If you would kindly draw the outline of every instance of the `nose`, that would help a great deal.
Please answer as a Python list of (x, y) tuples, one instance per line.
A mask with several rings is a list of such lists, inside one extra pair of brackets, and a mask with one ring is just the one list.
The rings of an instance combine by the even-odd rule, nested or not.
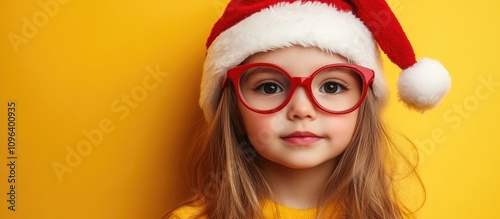
[(289, 120), (308, 119), (312, 120), (316, 119), (316, 111), (315, 106), (311, 101), (306, 91), (303, 87), (297, 87), (292, 96), (287, 106), (287, 117)]

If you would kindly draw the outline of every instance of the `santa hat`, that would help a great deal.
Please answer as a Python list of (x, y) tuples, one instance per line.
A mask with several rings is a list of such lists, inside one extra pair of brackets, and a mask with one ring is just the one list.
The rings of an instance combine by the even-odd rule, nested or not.
[(340, 0), (298, 1), (290, 0), (286, 1), (270, 0), (232, 0), (228, 5), (224, 13), (214, 26), (207, 42), (207, 52), (201, 86), (200, 105), (204, 112), (206, 119), (210, 120), (213, 116), (218, 104), (222, 90), (221, 85), (228, 69), (239, 65), (247, 58), (253, 54), (296, 45), (307, 47), (316, 47), (328, 52), (344, 56), (352, 63), (372, 69), (375, 73), (375, 78), (372, 89), (377, 99), (383, 100), (387, 90), (381, 67), (377, 43), (391, 61), (397, 65), (403, 70), (399, 77), (398, 84), (399, 98), (409, 107), (422, 112), (436, 106), (447, 93), (451, 85), (451, 80), (446, 69), (437, 61), (426, 58), (422, 58), (417, 62), (411, 45), (397, 19), (386, 2), (382, 0)]

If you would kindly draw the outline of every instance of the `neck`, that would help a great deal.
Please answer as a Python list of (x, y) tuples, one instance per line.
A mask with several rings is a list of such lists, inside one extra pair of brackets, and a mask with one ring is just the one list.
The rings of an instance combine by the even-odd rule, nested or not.
[(293, 208), (302, 209), (317, 208), (319, 198), (324, 187), (335, 168), (335, 160), (331, 160), (313, 168), (303, 169), (294, 169), (286, 167), (271, 161), (265, 160), (263, 162), (265, 171), (268, 176), (270, 187), (271, 187), (272, 195), (271, 199), (278, 204)]

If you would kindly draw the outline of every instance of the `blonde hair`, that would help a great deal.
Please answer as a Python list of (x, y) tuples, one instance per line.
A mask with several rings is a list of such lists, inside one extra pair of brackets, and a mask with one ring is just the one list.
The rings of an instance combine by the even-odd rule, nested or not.
[[(186, 160), (186, 172), (190, 173), (187, 179), (187, 184), (192, 193), (191, 198), (180, 205), (188, 205), (201, 208), (200, 213), (197, 217), (216, 218), (263, 218), (261, 207), (262, 201), (271, 194), (265, 174), (259, 161), (263, 159), (253, 148), (244, 132), (243, 123), (237, 107), (237, 100), (233, 86), (229, 85), (224, 89), (214, 119), (202, 129)], [(402, 155), (401, 150), (396, 147), (382, 123), (380, 116), (382, 104), (376, 100), (371, 89), (361, 107), (355, 133), (349, 146), (344, 153), (339, 156), (336, 168), (326, 184), (318, 203), (318, 218), (371, 218), (390, 219), (402, 218), (414, 214), (401, 201), (393, 185), (396, 180), (396, 171), (391, 167), (395, 164), (390, 159), (392, 155)], [(408, 166), (411, 174), (415, 174), (420, 183), (420, 179), (409, 159), (403, 158), (403, 164)], [(173, 216), (171, 211), (165, 218)]]

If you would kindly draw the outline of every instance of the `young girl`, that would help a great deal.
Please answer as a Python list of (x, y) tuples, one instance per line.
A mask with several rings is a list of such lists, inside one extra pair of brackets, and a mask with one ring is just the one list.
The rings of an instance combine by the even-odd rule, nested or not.
[(417, 62), (411, 46), (397, 20), (385, 1), (339, 0), (303, 1), (253, 0), (234, 0), (229, 3), (224, 14), (215, 25), (207, 42), (207, 53), (201, 86), (200, 105), (204, 112), (207, 123), (198, 138), (187, 161), (190, 173), (189, 187), (192, 197), (175, 210), (167, 214), (166, 218), (398, 218), (411, 215), (394, 189), (395, 173), (390, 163), (392, 142), (380, 119), (381, 110), (387, 97), (377, 43), (393, 62), (403, 69), (398, 82), (399, 97), (409, 107), (422, 112), (436, 106), (449, 90), (450, 80), (447, 71), (436, 61), (424, 58)]

